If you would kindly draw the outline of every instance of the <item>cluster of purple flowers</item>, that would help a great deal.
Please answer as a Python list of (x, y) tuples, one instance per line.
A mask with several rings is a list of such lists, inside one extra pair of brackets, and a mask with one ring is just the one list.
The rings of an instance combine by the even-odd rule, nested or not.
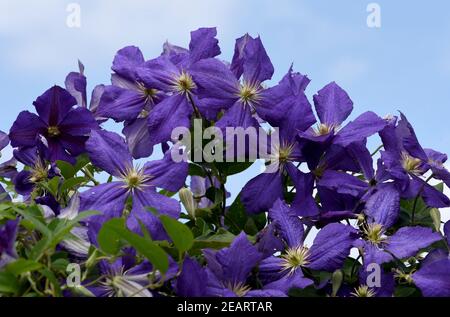
[[(312, 293), (325, 296), (450, 296), (450, 223), (442, 225), (439, 208), (450, 207), (450, 200), (443, 192), (443, 185), (450, 186), (450, 174), (445, 167), (447, 155), (421, 146), (411, 125), (403, 114), (381, 118), (370, 110), (347, 122), (354, 104), (345, 91), (332, 81), (313, 96), (314, 110), (305, 93), (310, 78), (290, 69), (277, 84), (269, 85), (274, 68), (259, 37), (254, 38), (247, 34), (237, 39), (231, 64), (221, 60), (215, 28), (202, 28), (192, 32), (188, 49), (165, 43), (160, 56), (147, 61), (138, 47), (128, 46), (118, 51), (112, 65), (111, 85), (96, 85), (88, 102), (84, 66), (67, 76), (64, 88), (54, 85), (33, 102), (36, 112), (22, 111), (7, 134), (0, 132), (0, 148), (12, 145), (14, 158), (0, 165), (0, 180), (7, 188), (0, 187), (0, 274), (12, 275), (29, 274), (20, 281), (30, 286), (3, 292), (10, 295), (25, 295), (24, 289), (37, 295), (56, 295), (59, 288), (41, 282), (39, 264), (52, 267), (56, 260), (81, 264), (86, 271), (75, 288), (68, 284), (66, 270), (52, 272), (63, 295), (104, 296), (305, 296)], [(227, 177), (247, 169), (253, 162), (196, 162), (187, 152), (188, 161), (175, 162), (170, 155), (175, 143), (171, 132), (180, 126), (191, 130), (193, 119), (201, 119), (204, 127), (279, 128), (280, 143), (269, 154), (280, 162), (275, 171), (260, 174), (247, 182), (233, 203), (228, 205)], [(58, 225), (75, 219), (85, 211), (97, 212), (78, 221), (53, 245), (40, 246), (49, 236), (55, 238)], [(165, 270), (137, 244), (143, 240), (164, 253), (167, 263)], [(104, 238), (104, 232), (120, 219), (124, 221), (124, 233), (118, 238), (114, 235)], [(124, 123), (121, 134), (103, 129), (109, 119)], [(367, 147), (367, 138), (379, 135), (382, 145), (372, 154)], [(181, 229), (175, 234), (167, 224), (167, 219), (177, 219)], [(114, 256), (104, 248), (109, 239), (119, 246)], [(31, 272), (17, 271), (19, 261), (28, 261)], [(150, 161), (153, 152), (163, 158)], [(180, 247), (182, 240), (191, 242), (188, 247)], [(186, 229), (188, 234), (177, 238)]]

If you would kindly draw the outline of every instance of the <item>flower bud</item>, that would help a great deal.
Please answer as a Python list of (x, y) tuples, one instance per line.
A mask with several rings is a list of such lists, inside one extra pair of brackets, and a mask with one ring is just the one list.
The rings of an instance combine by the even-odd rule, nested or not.
[(435, 208), (432, 208), (430, 211), (430, 215), (433, 221), (434, 226), (436, 231), (438, 232), (440, 231), (441, 223), (441, 215), (439, 209)]
[(195, 218), (195, 207), (194, 198), (192, 192), (187, 188), (181, 188), (179, 192), (179, 196), (182, 203), (188, 213), (191, 217)]
[(341, 286), (343, 281), (343, 272), (340, 270), (336, 270), (332, 275), (332, 292), (331, 296), (334, 297), (335, 297)]

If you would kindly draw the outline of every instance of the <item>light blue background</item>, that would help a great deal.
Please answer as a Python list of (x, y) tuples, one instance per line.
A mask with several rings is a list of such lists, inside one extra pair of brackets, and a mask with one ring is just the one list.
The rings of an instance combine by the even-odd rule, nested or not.
[[(44, 0), (38, 1), (2, 0), (0, 4), (0, 90), (1, 101), (0, 130), (7, 131), (19, 112), (26, 109), (32, 110), (32, 101), (53, 84), (62, 84), (67, 73), (77, 68), (77, 58), (84, 62), (90, 88), (99, 83), (108, 83), (111, 63), (115, 52), (123, 46), (132, 44), (140, 47), (148, 59), (160, 54), (162, 44), (166, 39), (175, 44), (187, 46), (190, 31), (202, 26), (217, 26), (224, 59), (231, 59), (235, 39), (245, 33), (260, 35), (276, 69), (273, 81), (279, 81), (293, 61), (297, 71), (308, 74), (312, 81), (306, 92), (309, 97), (333, 79), (348, 92), (355, 104), (354, 116), (367, 110), (373, 110), (382, 116), (402, 110), (413, 124), (423, 145), (450, 153), (450, 88), (450, 1), (376, 1), (381, 7), (381, 29), (368, 29), (366, 7), (372, 1), (354, 0), (328, 1), (263, 1), (259, 0), (205, 1), (158, 0), (142, 1), (117, 0), (111, 1), (74, 1), (81, 5), (81, 28), (70, 28), (66, 26), (67, 15), (66, 8), (71, 1)], [(251, 175), (260, 169), (255, 165), (250, 172), (238, 178), (233, 178), (228, 186), (234, 194)]]

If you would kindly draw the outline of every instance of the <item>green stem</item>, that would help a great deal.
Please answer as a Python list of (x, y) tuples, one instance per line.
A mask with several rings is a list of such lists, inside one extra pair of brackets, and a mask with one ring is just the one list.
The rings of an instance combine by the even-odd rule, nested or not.
[(187, 93), (188, 97), (188, 98), (193, 108), (196, 118), (201, 118), (201, 115), (199, 110), (195, 104), (195, 102), (194, 102), (191, 94), (189, 92), (188, 94)]
[[(415, 214), (418, 201), (418, 200), (423, 189), (425, 185), (426, 184), (422, 184), (421, 188), (420, 188), (418, 193), (415, 198), (413, 203), (413, 207), (411, 215), (411, 224), (414, 224), (415, 220)], [(431, 180), (434, 175), (432, 174), (426, 179), (425, 183), (427, 183)]]
[(375, 149), (375, 151), (371, 153), (371, 156), (373, 156), (379, 152), (384, 146), (383, 144), (379, 146)]

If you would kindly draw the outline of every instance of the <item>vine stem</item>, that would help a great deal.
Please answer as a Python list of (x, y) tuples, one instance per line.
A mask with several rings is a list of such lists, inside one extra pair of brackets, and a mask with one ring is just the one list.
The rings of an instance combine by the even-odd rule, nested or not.
[(413, 207), (411, 215), (411, 224), (414, 224), (415, 220), (415, 214), (418, 201), (418, 200), (423, 189), (426, 183), (427, 183), (431, 180), (434, 175), (432, 174), (426, 179), (424, 184), (422, 184), (421, 188), (420, 188), (418, 193), (415, 198), (413, 203)]
[(186, 94), (188, 95), (189, 102), (190, 102), (193, 108), (196, 118), (201, 118), (201, 115), (197, 106), (196, 106), (191, 94), (190, 93)]
[(372, 157), (380, 151), (384, 146), (383, 144), (379, 146), (374, 150), (375, 151), (371, 153), (371, 155)]

